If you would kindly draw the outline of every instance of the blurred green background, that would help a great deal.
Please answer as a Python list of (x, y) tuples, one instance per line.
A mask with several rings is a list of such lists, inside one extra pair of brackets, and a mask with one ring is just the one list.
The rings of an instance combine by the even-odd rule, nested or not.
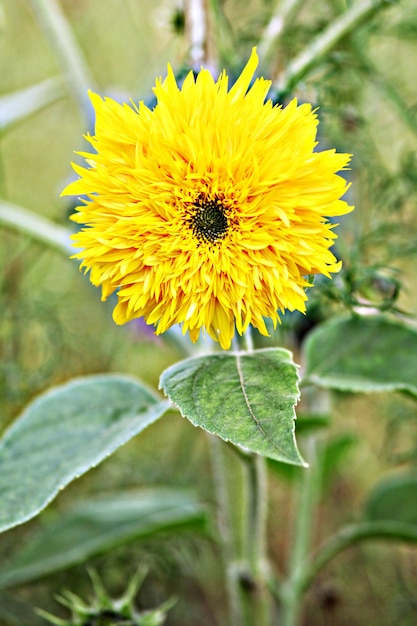
[[(358, 208), (339, 227), (338, 251), (345, 263), (342, 274), (312, 297), (311, 323), (345, 308), (350, 303), (378, 304), (385, 301), (408, 315), (415, 315), (417, 160), (417, 6), (415, 0), (378, 4), (372, 15), (334, 45), (292, 90), (294, 95), (319, 107), (321, 145), (353, 153), (350, 199)], [(77, 262), (0, 224), (0, 427), (5, 428), (33, 396), (54, 384), (85, 373), (113, 371), (133, 374), (156, 388), (161, 370), (183, 355), (174, 336), (157, 339), (139, 323), (117, 328), (111, 320), (112, 303), (100, 303), (100, 294), (78, 270)], [(183, 27), (183, 5), (175, 0), (61, 0), (61, 7), (92, 77), (92, 87), (102, 94), (125, 100), (150, 100), (155, 77), (165, 74), (168, 61), (178, 71), (188, 66), (188, 43)], [(381, 476), (406, 468), (414, 472), (417, 458), (417, 418), (414, 404), (394, 396), (369, 398), (334, 395), (329, 437), (335, 441), (314, 541), (320, 542), (342, 522), (357, 519), (367, 492)], [(83, 149), (82, 134), (93, 128), (87, 110), (83, 114), (71, 85), (64, 81), (63, 95), (42, 109), (8, 126), (0, 122), (0, 198), (67, 226), (71, 206), (58, 195), (72, 175), (70, 165), (74, 150)], [(305, 626), (392, 625), (417, 623), (417, 557), (414, 549), (377, 543), (353, 548), (324, 569), (308, 593)], [(168, 616), (168, 625), (223, 624), (225, 600), (217, 545), (208, 535), (189, 532), (137, 541), (92, 559), (112, 593), (120, 593), (139, 562), (150, 564), (150, 574), (139, 597), (145, 609), (175, 594), (181, 599)], [(46, 519), (58, 516), (76, 500), (89, 494), (156, 484), (192, 487), (210, 508), (214, 500), (206, 436), (172, 412), (102, 465), (69, 487), (43, 515)], [(0, 114), (6, 110), (5, 96), (63, 74), (59, 56), (46, 31), (41, 9), (48, 3), (26, 0), (0, 0)], [(256, 0), (209, 1), (215, 50), (219, 65), (238, 72), (253, 46), (260, 43), (273, 13), (288, 3)], [(342, 0), (308, 0), (292, 4), (297, 8), (263, 63), (262, 71), (279, 85), (279, 77), (290, 61), (353, 4)], [(0, 594), (0, 624), (8, 626), (45, 623), (30, 612), (33, 605), (64, 615), (53, 596), (65, 586), (84, 596), (91, 591), (84, 564)], [(270, 547), (278, 570), (285, 559), (291, 527), (290, 482), (279, 470), (271, 473)], [(36, 533), (40, 519), (0, 536), (0, 560), (5, 564), (16, 548)], [(301, 321), (290, 318), (270, 341), (298, 349)]]

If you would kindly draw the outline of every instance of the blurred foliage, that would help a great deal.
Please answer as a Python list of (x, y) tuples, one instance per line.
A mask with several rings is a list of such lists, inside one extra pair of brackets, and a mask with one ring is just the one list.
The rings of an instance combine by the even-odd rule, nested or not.
[[(272, 343), (297, 348), (316, 323), (338, 312), (358, 307), (379, 308), (397, 315), (415, 315), (417, 163), (417, 82), (411, 79), (417, 59), (417, 16), (414, 0), (375, 3), (383, 7), (339, 41), (297, 84), (292, 95), (317, 104), (320, 121), (320, 146), (353, 153), (352, 170), (345, 174), (352, 182), (349, 199), (358, 209), (342, 220), (337, 247), (344, 269), (332, 282), (319, 279), (310, 291), (308, 316), (288, 315), (274, 334)], [(182, 355), (174, 332), (156, 340), (151, 330), (136, 322), (120, 329), (111, 322), (111, 305), (100, 303), (100, 294), (79, 274), (76, 263), (7, 228), (0, 228), (0, 427), (5, 427), (32, 397), (48, 387), (78, 374), (119, 371), (134, 374), (154, 387), (162, 370)], [(117, 98), (149, 100), (155, 76), (165, 74), (167, 61), (178, 71), (188, 67), (185, 11), (180, 0), (61, 0), (61, 7), (99, 91)], [(415, 475), (417, 456), (417, 426), (415, 402), (382, 396), (376, 401), (340, 393), (333, 398), (323, 480), (323, 494), (315, 540), (317, 544), (343, 521), (358, 517), (366, 492), (388, 471), (406, 469)], [(70, 207), (58, 197), (69, 176), (74, 147), (82, 150), (81, 134), (91, 127), (91, 113), (81, 110), (70, 86), (16, 124), (0, 123), (0, 198), (27, 208), (65, 226)], [(179, 537), (153, 536), (93, 559), (113, 595), (124, 592), (129, 574), (144, 560), (151, 570), (138, 599), (141, 607), (157, 606), (173, 593), (181, 599), (168, 615), (167, 624), (211, 626), (224, 623), (224, 600), (217, 542), (192, 534)], [(377, 545), (347, 551), (323, 570), (307, 596), (306, 626), (369, 624), (410, 626), (416, 622), (417, 556), (410, 550)], [(285, 13), (284, 25), (262, 60), (262, 72), (273, 79), (273, 94), (287, 65), (355, 3), (345, 0), (266, 1), (258, 0), (210, 0), (214, 63), (238, 73), (253, 44), (261, 49), (273, 18)], [(177, 416), (169, 416), (146, 433), (139, 444), (134, 440), (108, 462), (72, 485), (44, 514), (44, 519), (64, 513), (72, 501), (93, 493), (161, 483), (194, 488), (211, 507), (214, 501), (205, 438)], [(39, 1), (3, 0), (0, 5), (0, 98), (58, 77), (57, 86), (65, 73), (39, 18)], [(90, 587), (82, 565), (0, 595), (0, 625), (9, 626), (44, 623), (31, 612), (35, 605), (56, 614), (60, 610), (52, 596), (66, 586), (84, 598)], [(274, 563), (283, 563), (291, 517), (288, 482), (281, 482), (282, 472), (274, 467), (270, 543)], [(41, 522), (37, 520), (1, 536), (0, 557), (3, 562), (38, 531)], [(155, 459), (155, 441), (160, 451)]]

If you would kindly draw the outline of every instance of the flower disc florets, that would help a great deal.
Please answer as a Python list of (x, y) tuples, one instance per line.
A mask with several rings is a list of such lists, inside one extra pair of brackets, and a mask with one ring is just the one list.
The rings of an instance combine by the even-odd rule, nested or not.
[(142, 315), (148, 324), (155, 324), (158, 335), (179, 322), (194, 342), (203, 328), (227, 350), (236, 329), (242, 335), (250, 324), (266, 335), (265, 317), (271, 318), (275, 325), (284, 309), (305, 311), (307, 275), (319, 273), (329, 276), (341, 267), (329, 249), (336, 237), (327, 218), (348, 213), (351, 209), (341, 198), (348, 185), (337, 173), (348, 165), (350, 154), (337, 154), (334, 150), (316, 151), (317, 118), (309, 103), (298, 106), (295, 99), (284, 109), (265, 100), (271, 82), (259, 78), (249, 87), (258, 62), (255, 49), (242, 73), (229, 91), (227, 74), (223, 72), (216, 82), (205, 68), (195, 78), (191, 71), (180, 89), (169, 66), (167, 79), (157, 81), (154, 91), (158, 102), (152, 111), (141, 102), (139, 108), (90, 94), (96, 113), (95, 135), (86, 137), (97, 153), (82, 153), (90, 167), (73, 166), (80, 178), (63, 190), (65, 195), (82, 195), (88, 198), (71, 218), (85, 227), (73, 237), (81, 251), (75, 255), (90, 274), (91, 283), (102, 286), (103, 300), (117, 289), (118, 302), (113, 315), (119, 325)]
[(229, 226), (227, 214), (227, 207), (223, 206), (222, 200), (217, 197), (212, 198), (202, 195), (196, 199), (190, 211), (189, 225), (199, 243), (215, 244), (226, 237)]

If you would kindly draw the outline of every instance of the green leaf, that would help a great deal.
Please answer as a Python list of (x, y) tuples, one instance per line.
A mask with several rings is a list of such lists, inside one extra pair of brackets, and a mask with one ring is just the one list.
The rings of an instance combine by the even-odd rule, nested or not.
[(346, 461), (346, 457), (351, 451), (354, 445), (358, 443), (359, 437), (353, 433), (341, 433), (324, 443), (322, 453), (322, 484), (323, 482), (322, 490), (329, 486), (334, 478), (338, 471), (344, 471), (347, 465)]
[(33, 401), (5, 434), (0, 443), (0, 530), (5, 530), (31, 519), (50, 502), (62, 488), (97, 464), (156, 420), (169, 408), (168, 404), (133, 378), (117, 375), (97, 375), (73, 380), (48, 391)]
[(417, 476), (404, 475), (392, 477), (383, 481), (376, 486), (369, 496), (365, 509), (366, 519), (374, 521), (392, 521), (416, 525), (417, 527), (417, 501), (416, 497), (417, 489)]
[(417, 397), (417, 329), (381, 316), (359, 317), (333, 319), (322, 324), (309, 334), (305, 343), (306, 382), (311, 382), (320, 386), (341, 391), (366, 392), (401, 391)]
[(108, 551), (124, 543), (150, 536), (162, 531), (177, 531), (183, 528), (202, 526), (206, 518), (204, 509), (191, 491), (166, 488), (154, 488), (104, 495), (81, 502), (58, 519), (43, 525), (24, 547), (15, 552), (7, 566), (0, 569), (0, 589), (30, 582), (41, 577), (86, 561), (94, 555)]
[(330, 417), (328, 414), (320, 413), (307, 413), (299, 412), (297, 415), (297, 434), (308, 434), (324, 428), (328, 427), (330, 423)]
[[(358, 441), (358, 437), (354, 434), (346, 433), (337, 436), (333, 439), (326, 441), (321, 441), (319, 454), (321, 458), (320, 462), (322, 466), (321, 475), (322, 491), (327, 489), (340, 467), (344, 467), (346, 456), (354, 445)], [(268, 466), (279, 478), (290, 482), (300, 477), (300, 472), (305, 471), (298, 467), (273, 460), (268, 460)], [(312, 415), (311, 428), (323, 427), (328, 424), (327, 416), (322, 416), (322, 421), (319, 421), (319, 415)], [(302, 435), (310, 433), (309, 419), (300, 419), (300, 415), (298, 415), (297, 424), (297, 432), (299, 429), (299, 424), (304, 422), (304, 426), (300, 434)]]
[(34, 114), (65, 95), (65, 91), (62, 79), (58, 78), (52, 78), (21, 90), (0, 96), (0, 131), (4, 131), (23, 120)]
[(291, 353), (283, 349), (274, 348), (245, 353), (232, 353), (214, 354), (186, 359), (168, 368), (161, 376), (160, 386), (166, 394), (179, 408), (183, 416), (188, 418), (192, 423), (225, 440), (267, 457), (293, 464), (302, 465), (303, 461), (297, 449), (294, 433), (295, 405), (299, 397), (297, 367), (293, 362)]

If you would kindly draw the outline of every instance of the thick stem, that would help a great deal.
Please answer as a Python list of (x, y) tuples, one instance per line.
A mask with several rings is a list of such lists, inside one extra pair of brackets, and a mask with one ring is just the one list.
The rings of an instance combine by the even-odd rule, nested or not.
[(258, 455), (252, 455), (248, 457), (247, 470), (248, 513), (247, 536), (246, 545), (248, 550), (247, 554), (247, 558), (251, 571), (256, 575), (262, 571), (266, 558), (266, 538), (267, 504), (267, 475), (265, 463), (265, 459)]
[[(217, 438), (210, 438), (214, 480), (217, 494), (219, 533), (221, 537), (223, 557), (227, 580), (230, 610), (230, 622), (232, 626), (271, 626), (271, 599), (268, 587), (266, 534), (268, 499), (268, 489), (265, 459), (259, 455), (252, 454), (232, 445), (227, 446)], [(244, 335), (245, 348), (249, 353), (254, 349), (250, 328)], [(225, 452), (230, 449), (234, 451), (234, 457), (226, 459)]]
[[(271, 600), (267, 585), (266, 531), (267, 511), (267, 483), (265, 459), (257, 455), (248, 454), (234, 447), (235, 456), (227, 459), (226, 452), (231, 448), (215, 437), (210, 437), (210, 446), (213, 469), (213, 475), (217, 498), (219, 535), (221, 539), (223, 560), (226, 576), (231, 626), (271, 626)], [(236, 463), (237, 458), (241, 463)]]
[(267, 492), (267, 476), (265, 459), (259, 455), (248, 455), (246, 459), (246, 500), (243, 512), (246, 516), (242, 549), (242, 565), (239, 582), (239, 590), (243, 614), (241, 623), (245, 626), (271, 626), (271, 600), (267, 584), (267, 551), (266, 530), (268, 497)]
[(213, 480), (216, 494), (217, 516), (217, 523), (220, 539), (224, 573), (226, 582), (226, 589), (228, 598), (230, 622), (231, 626), (238, 626), (241, 615), (238, 590), (235, 582), (236, 578), (235, 572), (236, 566), (236, 546), (237, 542), (236, 533), (236, 529), (233, 524), (231, 506), (232, 500), (229, 495), (227, 466), (225, 457), (226, 445), (217, 437), (209, 435), (209, 441)]
[(303, 583), (307, 566), (313, 528), (314, 510), (319, 496), (321, 481), (321, 463), (316, 449), (317, 443), (314, 437), (311, 437), (307, 443), (306, 454), (310, 467), (303, 470), (301, 476), (301, 483), (298, 494), (298, 499), (295, 514), (295, 523), (293, 544), (290, 558), (288, 575), (281, 589), (282, 615), (282, 626), (297, 626), (300, 618), (302, 603)]
[[(243, 536), (241, 556), (242, 568), (238, 582), (243, 626), (271, 626), (271, 600), (267, 583), (267, 528), (268, 492), (266, 462), (262, 456), (251, 454), (240, 454), (239, 458), (243, 461), (245, 472), (245, 500), (243, 504)], [(252, 352), (254, 348), (252, 329), (249, 325), (244, 335), (244, 341), (247, 352)]]

